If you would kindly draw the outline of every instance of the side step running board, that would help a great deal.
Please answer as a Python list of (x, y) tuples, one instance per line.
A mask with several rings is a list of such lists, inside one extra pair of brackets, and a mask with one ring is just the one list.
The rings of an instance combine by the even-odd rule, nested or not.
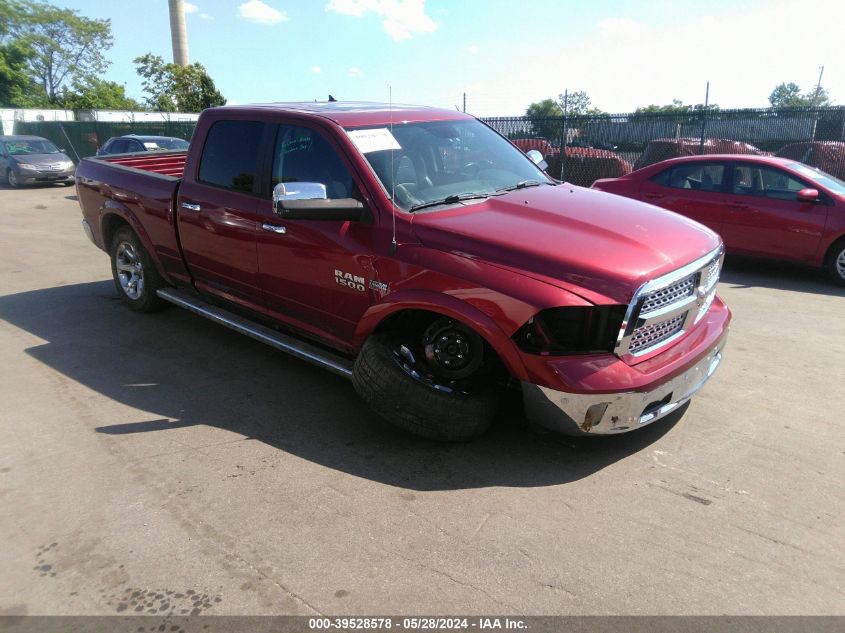
[(348, 378), (352, 377), (352, 361), (316, 346), (249, 320), (219, 307), (214, 306), (191, 294), (171, 288), (157, 290), (157, 295), (165, 300), (273, 347), (290, 354), (300, 359), (328, 370), (338, 375)]

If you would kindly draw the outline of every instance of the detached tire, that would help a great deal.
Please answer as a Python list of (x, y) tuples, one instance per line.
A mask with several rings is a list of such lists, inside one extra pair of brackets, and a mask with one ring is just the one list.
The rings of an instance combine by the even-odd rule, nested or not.
[(827, 272), (832, 281), (838, 285), (845, 286), (845, 240), (839, 240), (831, 249), (828, 255), (827, 263)]
[(394, 350), (399, 343), (397, 335), (390, 332), (373, 334), (365, 343), (355, 361), (352, 378), (354, 387), (363, 400), (381, 417), (390, 424), (416, 435), (439, 441), (467, 441), (484, 433), (492, 423), (498, 404), (498, 395), (492, 387), (482, 389), (473, 393), (443, 392), (414, 378), (401, 367), (394, 354)]
[(131, 309), (138, 312), (154, 312), (166, 306), (165, 302), (157, 296), (156, 291), (166, 285), (137, 236), (128, 226), (123, 226), (115, 232), (111, 242), (110, 253), (111, 265), (115, 287), (122, 301)]

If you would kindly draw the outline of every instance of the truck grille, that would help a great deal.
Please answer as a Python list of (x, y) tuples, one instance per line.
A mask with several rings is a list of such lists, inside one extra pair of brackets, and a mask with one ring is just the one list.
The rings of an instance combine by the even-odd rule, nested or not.
[(629, 347), (629, 353), (636, 354), (642, 350), (650, 348), (664, 341), (678, 333), (683, 327), (685, 318), (685, 314), (681, 314), (669, 319), (645, 326), (636, 329), (632, 335)]
[(685, 298), (693, 295), (695, 291), (695, 273), (673, 284), (666, 288), (656, 291), (648, 296), (643, 303), (640, 313), (641, 315), (650, 313), (672, 304)]
[(616, 347), (616, 353), (622, 357), (636, 357), (655, 351), (684, 333), (706, 313), (714, 299), (723, 257), (723, 251), (721, 247), (706, 256), (670, 274), (645, 284), (635, 295), (629, 307)]

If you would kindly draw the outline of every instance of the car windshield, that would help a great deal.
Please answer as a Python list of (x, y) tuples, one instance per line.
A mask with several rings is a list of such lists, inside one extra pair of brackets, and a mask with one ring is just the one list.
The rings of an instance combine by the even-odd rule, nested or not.
[(477, 120), (395, 123), (390, 130), (387, 126), (347, 129), (348, 136), (365, 157), (389, 195), (395, 192), (394, 201), (399, 207), (409, 211), (457, 202), (462, 199), (483, 198), (506, 190), (554, 183), (520, 151), (495, 132)]
[(183, 139), (175, 138), (151, 138), (147, 139), (140, 139), (147, 150), (181, 150), (189, 148), (189, 143)]
[(845, 195), (845, 182), (814, 167), (801, 163), (790, 163), (787, 166), (805, 177), (810, 179), (831, 191), (840, 195)]
[(54, 154), (61, 152), (54, 144), (46, 140), (18, 140), (16, 141), (7, 141), (6, 144), (9, 154), (14, 155)]

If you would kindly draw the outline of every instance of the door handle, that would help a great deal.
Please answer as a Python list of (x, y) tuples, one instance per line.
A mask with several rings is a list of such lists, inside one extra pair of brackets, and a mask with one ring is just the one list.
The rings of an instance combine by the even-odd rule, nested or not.
[(267, 223), (262, 223), (262, 229), (279, 234), (286, 234), (287, 230), (286, 227)]
[(181, 202), (181, 207), (188, 210), (192, 211), (197, 212), (201, 211), (201, 205), (185, 202)]

